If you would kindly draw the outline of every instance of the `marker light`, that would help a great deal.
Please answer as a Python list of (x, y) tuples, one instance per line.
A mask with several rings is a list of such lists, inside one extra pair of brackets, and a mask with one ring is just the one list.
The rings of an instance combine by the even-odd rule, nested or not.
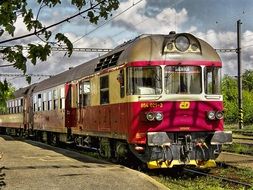
[(146, 119), (149, 121), (153, 121), (155, 118), (155, 114), (152, 112), (148, 112), (146, 115)]
[(215, 115), (217, 117), (215, 118), (219, 120), (223, 119), (224, 115), (222, 111), (217, 111)]
[(209, 111), (207, 114), (208, 119), (210, 120), (214, 120), (216, 116), (215, 111)]
[(162, 121), (163, 119), (163, 113), (159, 112), (157, 112), (155, 117), (157, 121)]

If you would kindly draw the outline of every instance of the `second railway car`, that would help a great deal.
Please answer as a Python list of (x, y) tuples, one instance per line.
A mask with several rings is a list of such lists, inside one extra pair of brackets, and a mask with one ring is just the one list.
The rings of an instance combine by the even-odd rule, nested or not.
[[(206, 42), (188, 33), (171, 33), (167, 35), (143, 35), (119, 46), (107, 54), (92, 60), (48, 79), (20, 90), (19, 96), (8, 102), (9, 114), (0, 116), (0, 125), (4, 129), (34, 136), (52, 143), (63, 142), (72, 142), (80, 146), (89, 146), (97, 148), (103, 157), (120, 159), (125, 158), (131, 153), (150, 168), (167, 168), (184, 165), (191, 165), (199, 167), (210, 167), (215, 165), (215, 160), (220, 153), (222, 144), (232, 142), (232, 133), (223, 131), (223, 104), (220, 89), (220, 83), (222, 62), (214, 49)], [(21, 109), (23, 114), (12, 112)], [(20, 118), (13, 121), (14, 115)]]

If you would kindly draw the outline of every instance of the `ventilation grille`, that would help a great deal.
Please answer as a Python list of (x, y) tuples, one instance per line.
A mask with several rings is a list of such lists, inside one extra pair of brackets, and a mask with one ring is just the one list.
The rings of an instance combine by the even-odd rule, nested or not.
[(95, 70), (95, 71), (99, 71), (105, 69), (116, 65), (120, 55), (121, 55), (122, 51), (118, 52), (114, 54), (99, 60), (99, 62), (96, 67)]

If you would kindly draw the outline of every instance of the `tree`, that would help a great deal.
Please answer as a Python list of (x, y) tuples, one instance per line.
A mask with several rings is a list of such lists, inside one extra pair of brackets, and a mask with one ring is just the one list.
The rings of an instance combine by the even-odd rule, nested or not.
[[(52, 45), (48, 40), (54, 38), (56, 42), (65, 44), (68, 49), (68, 56), (71, 56), (73, 47), (73, 45), (69, 39), (62, 33), (58, 33), (53, 36), (50, 30), (51, 28), (63, 23), (68, 22), (75, 17), (80, 15), (84, 16), (89, 19), (89, 22), (96, 24), (100, 18), (107, 19), (110, 13), (118, 8), (119, 2), (118, 0), (71, 0), (71, 4), (75, 6), (80, 12), (70, 17), (64, 19), (60, 21), (49, 26), (43, 26), (42, 22), (39, 19), (39, 15), (41, 10), (45, 7), (53, 8), (60, 4), (61, 4), (61, 0), (36, 0), (38, 7), (38, 11), (36, 15), (34, 15), (33, 11), (28, 5), (29, 0), (0, 0), (0, 25), (6, 34), (7, 32), (10, 38), (6, 40), (0, 41), (0, 45), (1, 44), (32, 36), (36, 36), (44, 42), (44, 45), (38, 44), (28, 44), (29, 49), (28, 52), (28, 56), (23, 55), (23, 46), (18, 44), (15, 45), (16, 49), (7, 48), (3, 49), (0, 53), (3, 53), (3, 58), (12, 64), (16, 68), (22, 70), (25, 75), (26, 71), (26, 64), (29, 59), (35, 66), (38, 59), (42, 61), (46, 61), (51, 52)], [(23, 36), (15, 37), (15, 28), (14, 24), (19, 16), (22, 16), (23, 22), (30, 33)], [(27, 76), (27, 81), (30, 82), (30, 77)]]
[[(237, 123), (238, 121), (238, 94), (237, 79), (233, 77), (225, 75), (222, 80), (222, 91), (224, 103), (225, 118), (225, 122), (228, 123)], [(253, 108), (252, 110), (253, 104), (253, 98), (252, 100), (253, 94), (253, 72), (249, 70), (246, 70), (243, 74), (243, 107), (244, 123), (247, 124), (252, 124), (253, 122)]]
[(234, 123), (238, 121), (238, 106), (237, 102), (238, 96), (237, 87), (237, 83), (236, 79), (230, 76), (226, 75), (223, 77), (222, 84), (222, 91), (224, 104), (225, 120), (228, 123)]
[(8, 83), (5, 79), (4, 82), (1, 82), (0, 80), (0, 90), (1, 88), (0, 93), (0, 113), (2, 113), (6, 111), (6, 101), (14, 96), (13, 95), (13, 94), (15, 90), (15, 88), (14, 88), (9, 84)]
[(243, 73), (242, 77), (243, 89), (250, 91), (253, 91), (253, 70), (247, 70)]

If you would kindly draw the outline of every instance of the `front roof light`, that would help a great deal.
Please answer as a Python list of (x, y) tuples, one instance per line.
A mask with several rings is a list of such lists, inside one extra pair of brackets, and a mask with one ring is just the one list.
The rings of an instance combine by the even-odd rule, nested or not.
[(189, 40), (186, 36), (182, 35), (178, 36), (175, 40), (175, 45), (178, 50), (182, 52), (184, 52), (188, 49), (190, 45), (190, 41)]

